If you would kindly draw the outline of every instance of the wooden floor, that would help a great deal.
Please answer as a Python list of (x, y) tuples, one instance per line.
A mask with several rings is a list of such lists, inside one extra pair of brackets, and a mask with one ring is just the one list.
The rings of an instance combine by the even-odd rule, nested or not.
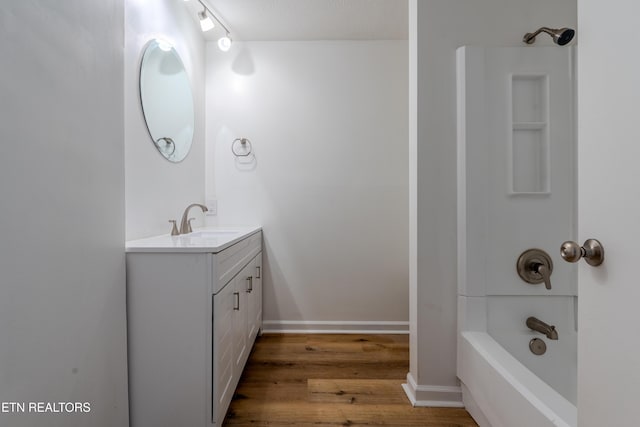
[(401, 386), (409, 369), (409, 348), (408, 335), (289, 335), (265, 334), (257, 340), (231, 404), (224, 426), (355, 426), (359, 425), (468, 427), (477, 425), (464, 409), (446, 408), (412, 408)]

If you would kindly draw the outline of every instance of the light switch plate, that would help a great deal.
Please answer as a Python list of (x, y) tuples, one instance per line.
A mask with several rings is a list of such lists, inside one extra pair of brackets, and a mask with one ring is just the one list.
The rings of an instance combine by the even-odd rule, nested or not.
[(217, 214), (217, 200), (215, 199), (210, 199), (206, 201), (206, 205), (208, 209), (207, 213), (206, 211), (206, 216), (216, 216)]

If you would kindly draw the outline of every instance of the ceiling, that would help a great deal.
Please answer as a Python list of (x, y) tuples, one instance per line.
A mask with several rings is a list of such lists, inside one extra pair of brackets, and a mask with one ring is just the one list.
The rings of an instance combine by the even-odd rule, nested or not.
[[(203, 0), (230, 30), (234, 40), (255, 41), (311, 40), (402, 40), (408, 38), (408, 9), (407, 0)], [(204, 33), (207, 40), (216, 40), (224, 33), (220, 28)], [(194, 20), (196, 12), (202, 9), (197, 0), (192, 0), (187, 4), (194, 12)]]

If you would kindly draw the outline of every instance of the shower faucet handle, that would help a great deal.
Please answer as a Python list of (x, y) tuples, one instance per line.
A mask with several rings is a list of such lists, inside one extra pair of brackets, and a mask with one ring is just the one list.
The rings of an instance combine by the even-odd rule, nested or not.
[(516, 265), (516, 270), (521, 279), (526, 282), (533, 285), (544, 283), (547, 290), (551, 290), (551, 284), (550, 277), (553, 271), (553, 263), (550, 256), (542, 249), (533, 248), (525, 251), (519, 256)]
[(600, 266), (604, 261), (604, 249), (601, 243), (595, 239), (587, 239), (581, 247), (577, 242), (569, 241), (565, 241), (561, 246), (560, 251), (562, 258), (568, 262), (574, 263), (578, 261), (583, 257), (587, 263), (592, 266)]
[(542, 277), (545, 284), (546, 289), (550, 290), (551, 289), (550, 274), (551, 274), (548, 267), (544, 264), (540, 263), (541, 264), (538, 264), (533, 267), (534, 271), (538, 273)]

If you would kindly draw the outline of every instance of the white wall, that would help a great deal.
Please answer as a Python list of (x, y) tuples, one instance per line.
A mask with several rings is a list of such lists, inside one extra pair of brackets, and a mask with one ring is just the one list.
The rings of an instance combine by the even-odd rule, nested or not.
[(14, 427), (39, 425), (56, 426), (86, 425), (107, 427), (128, 425), (125, 304), (123, 106), (123, 0), (92, 2), (71, 0), (63, 2), (24, 1), (3, 2), (0, 12), (0, 55), (3, 59), (0, 86), (0, 123), (4, 149), (0, 159), (0, 198), (2, 205), (0, 231), (0, 402), (90, 402), (90, 414), (18, 414), (0, 413), (0, 425)]
[[(508, 1), (490, 0), (471, 2), (459, 0), (410, 0), (410, 49), (414, 54), (410, 93), (417, 97), (412, 102), (410, 151), (415, 153), (416, 163), (411, 175), (412, 187), (410, 199), (412, 221), (410, 236), (417, 236), (411, 247), (410, 260), (411, 316), (412, 320), (410, 381), (418, 385), (409, 393), (418, 400), (460, 403), (460, 395), (455, 374), (456, 326), (456, 92), (455, 48), (465, 45), (488, 46), (521, 46), (523, 35), (542, 26), (555, 27), (576, 27), (577, 14), (575, 0)], [(552, 45), (549, 37), (540, 36), (537, 45)]]
[[(170, 232), (169, 218), (179, 220), (188, 203), (204, 202), (205, 175), (204, 170), (204, 42), (201, 31), (193, 14), (182, 1), (164, 0), (149, 2), (138, 0), (127, 0), (125, 14), (125, 56), (124, 71), (125, 93), (125, 162), (126, 184), (126, 240)], [(194, 140), (190, 152), (181, 163), (170, 163), (156, 149), (147, 130), (139, 99), (139, 75), (142, 52), (147, 42), (154, 38), (160, 38), (171, 42), (181, 57), (189, 77), (194, 98), (195, 120)], [(194, 210), (192, 215), (198, 219), (193, 225), (203, 224), (203, 215)]]
[[(382, 322), (408, 322), (408, 250), (407, 53), (407, 41), (339, 42), (258, 42), (236, 43), (229, 54), (221, 53), (214, 44), (207, 45), (207, 194), (218, 199), (218, 223), (222, 225), (260, 223), (264, 228), (265, 270), (264, 317), (267, 328), (336, 328), (316, 323), (322, 321), (375, 322), (369, 325), (350, 325), (356, 329), (386, 327), (406, 329), (406, 325), (386, 325)], [(253, 142), (255, 159), (249, 164), (238, 164), (231, 153), (231, 141), (245, 136)], [(292, 325), (272, 324), (283, 321), (296, 322)], [(314, 325), (300, 325), (301, 320)]]

